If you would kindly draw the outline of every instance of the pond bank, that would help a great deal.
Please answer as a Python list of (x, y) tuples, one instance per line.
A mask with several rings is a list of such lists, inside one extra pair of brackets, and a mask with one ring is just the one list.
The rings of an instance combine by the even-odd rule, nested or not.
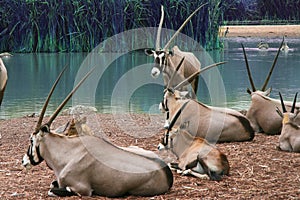
[(300, 38), (300, 25), (231, 25), (233, 26), (221, 26), (219, 32), (219, 36), (222, 37), (224, 36), (227, 28), (228, 27), (228, 32), (225, 37), (264, 37), (268, 38), (281, 37), (285, 35), (286, 37), (291, 38)]

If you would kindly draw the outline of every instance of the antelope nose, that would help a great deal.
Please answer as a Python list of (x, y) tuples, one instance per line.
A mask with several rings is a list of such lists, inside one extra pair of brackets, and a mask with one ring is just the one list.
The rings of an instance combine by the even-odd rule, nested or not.
[(157, 78), (159, 76), (160, 72), (158, 68), (157, 67), (153, 67), (152, 71), (151, 69), (151, 74), (153, 78)]
[(165, 148), (163, 144), (159, 143), (157, 148), (158, 148), (159, 151), (163, 150)]

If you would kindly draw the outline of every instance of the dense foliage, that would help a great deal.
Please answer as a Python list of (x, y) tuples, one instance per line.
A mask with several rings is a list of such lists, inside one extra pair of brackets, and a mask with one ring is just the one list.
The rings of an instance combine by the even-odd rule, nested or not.
[[(0, 13), (1, 17), (0, 26), (0, 51), (31, 52), (66, 52), (89, 51), (102, 41), (109, 37), (127, 30), (143, 27), (157, 27), (160, 19), (160, 4), (164, 5), (165, 9), (165, 21), (163, 27), (176, 30), (190, 13), (202, 4), (207, 2), (207, 0), (201, 0), (192, 3), (188, 1), (180, 1), (120, 0), (116, 1), (108, 0), (74, 0), (70, 1), (64, 0), (2, 0), (0, 3)], [(217, 34), (221, 19), (222, 6), (219, 0), (209, 0), (209, 4), (193, 17), (191, 22), (182, 32), (194, 38), (206, 47), (213, 48), (218, 48)]]
[[(195, 39), (208, 49), (219, 48), (218, 31), (219, 26), (230, 21), (260, 20), (264, 19), (273, 20), (299, 20), (299, 4), (300, 0), (291, 0), (287, 1), (277, 0), (201, 0), (194, 1), (174, 0), (165, 1), (161, 0), (76, 0), (70, 1), (66, 0), (0, 0), (0, 51), (27, 52), (68, 52), (89, 51), (107, 38), (123, 31), (129, 30), (142, 27), (157, 27), (160, 19), (160, 4), (164, 5), (165, 9), (165, 21), (163, 27), (176, 30), (190, 13), (202, 4), (208, 2), (208, 5), (201, 10), (181, 32)], [(147, 39), (154, 39), (155, 36)]]
[(246, 21), (261, 24), (265, 21), (269, 24), (272, 23), (277, 23), (281, 22), (288, 23), (299, 23), (300, 19), (300, 12), (299, 14), (300, 6), (300, 0), (239, 0), (231, 1), (227, 0), (227, 8), (224, 14), (224, 20), (229, 22), (236, 21), (241, 22), (242, 21)]

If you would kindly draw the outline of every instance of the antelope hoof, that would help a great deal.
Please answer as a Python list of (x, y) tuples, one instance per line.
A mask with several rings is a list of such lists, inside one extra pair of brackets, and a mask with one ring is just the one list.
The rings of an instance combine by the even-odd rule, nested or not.
[(63, 197), (73, 196), (77, 194), (75, 193), (68, 187), (63, 188), (53, 187), (55, 188), (51, 188), (48, 192), (48, 196), (53, 197), (58, 197), (56, 196)]

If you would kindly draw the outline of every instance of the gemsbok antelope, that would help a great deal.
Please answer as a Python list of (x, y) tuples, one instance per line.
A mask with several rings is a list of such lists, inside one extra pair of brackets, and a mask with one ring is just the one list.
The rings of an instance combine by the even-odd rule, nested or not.
[[(183, 104), (187, 103), (186, 108), (182, 112), (180, 118), (173, 127), (185, 129), (192, 135), (198, 137), (204, 138), (210, 142), (228, 142), (249, 141), (254, 138), (254, 132), (247, 118), (239, 112), (235, 110), (227, 108), (208, 106), (196, 100), (187, 98), (184, 95), (187, 93), (176, 90), (178, 89), (176, 88), (189, 83), (188, 79), (192, 79), (197, 76), (209, 67), (224, 63), (217, 63), (207, 67), (200, 70), (192, 75), (188, 78), (177, 85), (176, 87), (172, 88), (170, 82), (164, 92), (164, 98), (160, 106), (163, 112), (168, 112), (167, 117), (172, 118), (178, 111)], [(170, 80), (172, 81), (173, 74)], [(176, 69), (178, 69), (179, 65)]]
[(65, 105), (85, 79), (90, 75), (91, 70), (77, 85), (59, 106), (46, 123), (42, 126), (42, 121), (50, 98), (63, 72), (62, 71), (52, 88), (44, 104), (34, 132), (31, 134), (29, 148), (23, 158), (22, 163), (24, 167), (28, 168), (32, 165), (37, 165), (44, 160), (47, 164), (55, 173), (57, 181), (52, 182), (51, 187), (48, 193), (51, 196), (67, 196), (74, 195), (85, 196), (98, 195), (112, 197), (127, 195), (149, 196), (158, 195), (167, 192), (171, 187), (173, 183), (173, 176), (169, 167), (160, 159), (154, 156), (154, 153), (149, 155), (148, 151), (136, 149), (130, 151), (120, 148), (101, 138), (89, 135), (79, 136), (67, 136), (55, 133), (50, 130), (51, 124)]
[[(261, 89), (262, 90), (257, 90), (254, 83), (251, 73), (246, 53), (243, 45), (242, 45), (246, 66), (248, 77), (252, 88), (252, 92), (248, 87), (247, 91), (251, 96), (251, 104), (247, 112), (246, 116), (249, 120), (255, 132), (263, 132), (270, 135), (279, 134), (282, 126), (282, 120), (276, 112), (276, 107), (280, 107), (280, 100), (275, 99), (268, 97), (272, 89), (270, 88), (266, 90), (267, 85), (269, 81), (278, 58), (283, 41), (280, 46), (274, 59), (273, 63)], [(285, 102), (285, 105), (291, 109), (292, 103), (293, 102)], [(296, 105), (298, 109), (300, 105)]]
[(172, 128), (180, 114), (184, 109), (185, 103), (181, 108), (175, 115), (172, 120), (170, 126), (166, 131), (164, 136), (161, 142), (158, 147), (159, 150), (167, 149), (172, 151), (176, 155), (178, 159), (178, 163), (171, 163), (171, 168), (176, 169), (178, 173), (180, 173), (183, 175), (192, 175), (199, 178), (206, 178), (207, 176), (212, 180), (221, 180), (223, 175), (229, 175), (229, 163), (226, 155), (221, 152), (214, 146), (210, 144), (204, 139), (199, 137), (195, 137), (191, 135), (188, 131), (180, 128), (176, 129)]
[(8, 78), (7, 71), (7, 70), (1, 58), (3, 57), (12, 56), (12, 55), (6, 52), (0, 54), (0, 107), (1, 105), (3, 100), (4, 94), (6, 87)]
[[(174, 46), (170, 52), (169, 49), (171, 43), (192, 17), (194, 15), (206, 4), (203, 4), (192, 13), (183, 23), (163, 48), (161, 48), (160, 43), (163, 20), (164, 20), (164, 9), (162, 5), (161, 10), (162, 13), (159, 25), (157, 32), (156, 45), (155, 50), (151, 49), (145, 49), (145, 53), (149, 56), (153, 56), (155, 64), (151, 71), (152, 77), (157, 78), (162, 72), (165, 86), (168, 84), (171, 75), (182, 58), (185, 57), (185, 60), (182, 68), (175, 79), (172, 85), (176, 85), (185, 78), (196, 72), (201, 68), (201, 64), (197, 58), (193, 53), (181, 51), (178, 46)], [(191, 96), (196, 99), (196, 95), (198, 84), (198, 77), (191, 81), (191, 85), (193, 90)], [(186, 91), (186, 88), (182, 89)]]
[(279, 144), (278, 149), (283, 151), (294, 152), (300, 152), (300, 127), (298, 122), (294, 122), (296, 118), (299, 113), (299, 109), (295, 110), (296, 108), (295, 106), (297, 98), (297, 92), (295, 95), (293, 104), (291, 109), (290, 112), (287, 111), (281, 94), (279, 92), (280, 100), (281, 98), (282, 112), (278, 108), (277, 111), (280, 117), (282, 117), (282, 128), (281, 133), (279, 137)]

